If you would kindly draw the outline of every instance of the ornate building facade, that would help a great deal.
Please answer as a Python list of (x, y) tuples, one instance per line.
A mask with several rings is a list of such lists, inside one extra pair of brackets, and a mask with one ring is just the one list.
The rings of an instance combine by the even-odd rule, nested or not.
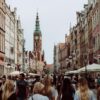
[(4, 71), (4, 63), (5, 49), (5, 0), (0, 0), (0, 75), (2, 75)]
[(7, 74), (15, 70), (14, 66), (15, 60), (14, 56), (15, 56), (14, 52), (15, 54), (14, 50), (15, 44), (14, 45), (15, 39), (15, 18), (16, 16), (15, 15), (16, 11), (14, 10), (15, 11), (11, 11), (10, 7), (6, 4), (6, 8), (5, 21), (5, 63), (4, 74)]
[(24, 37), (23, 30), (21, 26), (21, 21), (18, 17), (17, 19), (16, 9), (17, 10), (15, 7), (12, 11), (10, 7), (10, 6), (7, 5), (7, 3), (5, 3), (5, 13), (6, 11), (5, 16), (5, 39), (4, 43), (5, 41), (4, 47), (5, 45), (5, 57), (4, 61), (5, 59), (4, 64), (4, 74), (6, 74), (6, 75), (16, 70), (20, 70), (18, 69), (23, 70), (24, 68), (24, 40), (25, 42)]

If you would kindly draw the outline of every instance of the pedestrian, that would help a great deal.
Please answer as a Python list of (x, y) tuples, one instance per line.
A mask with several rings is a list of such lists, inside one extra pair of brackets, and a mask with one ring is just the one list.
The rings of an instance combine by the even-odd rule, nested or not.
[(100, 77), (99, 75), (97, 82), (97, 100), (100, 100)]
[(100, 85), (98, 85), (97, 90), (97, 100), (100, 100)]
[(56, 78), (57, 80), (55, 73), (53, 76), (53, 84), (56, 88), (56, 80), (57, 82)]
[(82, 78), (79, 79), (78, 84), (79, 84), (78, 87), (79, 85), (78, 89), (75, 94), (74, 99), (75, 100), (97, 100), (93, 92), (89, 89), (88, 84), (86, 79), (82, 77)]
[(75, 90), (76, 90), (77, 81), (77, 77), (75, 76), (73, 76), (71, 82)]
[(52, 85), (52, 80), (53, 80), (51, 76), (49, 75), (48, 75), (44, 77), (44, 85), (43, 94), (49, 98), (49, 100), (57, 100), (57, 96), (58, 96), (57, 92), (53, 86)]
[[(5, 75), (2, 76), (1, 81), (2, 82), (0, 87), (0, 94), (2, 99), (2, 93), (4, 89), (4, 85), (6, 81), (6, 76)], [(1, 99), (1, 100), (3, 100)]]
[(2, 100), (17, 100), (16, 94), (14, 90), (14, 84), (12, 80), (7, 80), (4, 85), (4, 87), (2, 95)]
[(58, 95), (60, 95), (61, 89), (63, 78), (63, 76), (58, 76), (57, 83), (57, 87)]
[(0, 78), (0, 100), (2, 100), (2, 78)]
[(75, 91), (73, 85), (72, 87), (71, 80), (68, 78), (64, 78), (63, 82), (60, 96), (61, 100), (68, 100), (66, 99), (70, 100), (74, 100), (74, 95)]
[(28, 99), (31, 100), (48, 100), (50, 99), (46, 96), (43, 96), (42, 93), (44, 86), (41, 82), (36, 82), (34, 85), (33, 91), (33, 95)]
[(28, 85), (26, 81), (25, 80), (24, 81), (25, 77), (24, 73), (21, 73), (19, 77), (19, 79), (16, 84), (16, 88), (17, 100), (26, 100), (28, 96)]

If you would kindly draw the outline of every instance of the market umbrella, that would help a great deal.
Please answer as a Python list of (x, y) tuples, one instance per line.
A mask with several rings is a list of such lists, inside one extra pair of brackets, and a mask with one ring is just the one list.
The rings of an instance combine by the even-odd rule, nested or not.
[(28, 73), (28, 75), (33, 76), (41, 76), (39, 74), (33, 73)]
[(10, 73), (10, 75), (15, 76), (16, 75), (18, 75), (24, 72), (16, 71), (14, 71)]
[(89, 65), (85, 66), (87, 67), (83, 67), (79, 69), (78, 70), (79, 73), (87, 71), (90, 72), (99, 72), (100, 70), (100, 64), (93, 64)]
[(75, 74), (79, 73), (78, 70), (72, 70), (74, 71), (69, 71), (65, 72), (66, 76), (68, 74)]

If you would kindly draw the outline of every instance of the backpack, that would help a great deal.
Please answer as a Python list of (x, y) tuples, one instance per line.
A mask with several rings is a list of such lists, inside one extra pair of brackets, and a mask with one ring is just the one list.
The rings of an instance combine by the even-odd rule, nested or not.
[(24, 97), (26, 98), (28, 93), (26, 92), (28, 92), (27, 89), (27, 82), (23, 80), (24, 81), (17, 81), (17, 86), (16, 93), (17, 91), (17, 96)]

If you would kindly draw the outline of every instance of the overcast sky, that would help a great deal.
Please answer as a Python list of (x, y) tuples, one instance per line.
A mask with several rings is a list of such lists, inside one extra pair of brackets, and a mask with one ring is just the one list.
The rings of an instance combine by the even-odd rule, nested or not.
[(53, 63), (53, 50), (54, 44), (56, 44), (60, 42), (64, 42), (65, 38), (64, 39), (66, 33), (70, 32), (69, 31), (70, 22), (72, 27), (76, 22), (76, 11), (80, 11), (83, 10), (83, 5), (89, 0), (6, 0), (7, 4), (11, 6), (11, 8), (17, 7), (17, 15), (20, 16), (21, 21), (22, 23), (22, 27), (24, 30), (24, 35), (26, 42), (26, 50), (33, 50), (33, 34), (35, 27), (36, 12), (38, 11), (39, 13), (40, 23), (40, 27), (42, 34), (43, 50), (44, 48), (45, 54), (45, 58), (48, 64), (49, 63)]

